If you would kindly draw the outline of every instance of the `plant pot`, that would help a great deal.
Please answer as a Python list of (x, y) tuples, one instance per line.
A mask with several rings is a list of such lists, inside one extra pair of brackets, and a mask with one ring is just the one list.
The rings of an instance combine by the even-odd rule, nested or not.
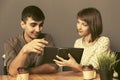
[(100, 80), (113, 80), (113, 70), (99, 70), (100, 76)]

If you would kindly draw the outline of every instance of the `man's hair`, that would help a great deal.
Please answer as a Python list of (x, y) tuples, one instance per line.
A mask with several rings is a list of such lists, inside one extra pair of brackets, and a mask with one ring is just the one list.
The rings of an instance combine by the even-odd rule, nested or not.
[(22, 21), (26, 22), (27, 18), (30, 17), (34, 20), (37, 21), (41, 21), (42, 19), (42, 22), (45, 18), (45, 16), (41, 9), (35, 6), (29, 6), (25, 8), (24, 8), (22, 12), (21, 19)]
[(98, 37), (100, 36), (103, 30), (103, 27), (101, 15), (99, 11), (95, 8), (86, 8), (78, 12), (77, 17), (77, 18), (82, 20), (86, 22), (88, 24), (92, 39), (92, 42)]

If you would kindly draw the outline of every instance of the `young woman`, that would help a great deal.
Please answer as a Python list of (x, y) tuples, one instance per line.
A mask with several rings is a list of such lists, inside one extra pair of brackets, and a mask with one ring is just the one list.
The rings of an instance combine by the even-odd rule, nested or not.
[(77, 30), (79, 35), (82, 36), (82, 37), (76, 40), (74, 46), (76, 48), (84, 48), (84, 50), (81, 62), (80, 64), (77, 63), (73, 57), (69, 54), (68, 53), (69, 59), (70, 60), (66, 60), (58, 56), (55, 56), (60, 60), (54, 60), (56, 64), (58, 64), (60, 66), (67, 66), (71, 67), (76, 70), (79, 71), (81, 71), (81, 66), (84, 65), (89, 65), (89, 64), (93, 65), (96, 69), (98, 68), (97, 61), (97, 56), (104, 52), (110, 52), (110, 41), (108, 37), (102, 36), (101, 35), (101, 34), (103, 30), (103, 28), (101, 16), (100, 12), (95, 8), (86, 8), (78, 12), (77, 17)]

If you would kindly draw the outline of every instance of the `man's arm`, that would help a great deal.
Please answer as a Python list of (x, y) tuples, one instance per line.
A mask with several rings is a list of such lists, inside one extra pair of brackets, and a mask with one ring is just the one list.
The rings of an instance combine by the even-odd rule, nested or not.
[(9, 66), (8, 71), (9, 74), (12, 75), (16, 75), (17, 74), (17, 70), (19, 67), (23, 67), (25, 63), (26, 59), (28, 55), (29, 54), (22, 54), (25, 53), (21, 50), (14, 60), (13, 60)]
[[(35, 67), (29, 68), (29, 73), (31, 74), (44, 73), (42, 74), (47, 73), (53, 73), (57, 72), (59, 67), (57, 66), (59, 65), (53, 64), (45, 64)], [(45, 36), (45, 40), (49, 41), (47, 42), (49, 43), (45, 46), (49, 47), (53, 46), (51, 47), (55, 46), (52, 36), (49, 34), (44, 34)]]
[(50, 73), (54, 73), (58, 71), (58, 66), (55, 64), (44, 64), (42, 65), (28, 69), (30, 74), (40, 74), (40, 73), (44, 74), (48, 73), (46, 74)]
[(27, 57), (29, 54), (29, 53), (33, 52), (37, 54), (41, 54), (43, 50), (43, 48), (46, 46), (44, 45), (48, 43), (44, 40), (42, 39), (34, 39), (34, 40), (30, 42), (23, 46), (23, 47), (18, 54), (10, 64), (8, 70), (9, 74), (12, 75), (16, 75), (17, 74), (17, 70), (19, 67), (23, 67), (27, 58)]

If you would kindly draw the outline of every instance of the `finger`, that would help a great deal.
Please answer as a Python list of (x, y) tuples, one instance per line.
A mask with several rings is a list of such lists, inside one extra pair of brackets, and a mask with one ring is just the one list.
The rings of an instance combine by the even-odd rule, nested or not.
[(56, 62), (54, 63), (57, 64), (59, 66), (64, 66), (62, 65), (61, 65)]
[(45, 50), (44, 49), (39, 47), (35, 47), (34, 49), (39, 52), (41, 53)]
[(60, 58), (57, 54), (56, 56), (57, 58), (63, 62), (66, 61), (66, 60), (61, 57)]
[(39, 50), (42, 51), (44, 51), (44, 47), (47, 45), (45, 45), (41, 43), (34, 46), (34, 47)]
[(57, 65), (62, 66), (63, 66), (63, 62), (59, 61), (55, 59), (53, 60)]
[(44, 48), (46, 45), (42, 43), (39, 43), (38, 46)]
[(34, 48), (33, 52), (40, 54), (42, 53), (42, 51), (35, 49)]
[(54, 62), (58, 62), (58, 60), (54, 59), (53, 60)]
[(39, 39), (39, 43), (42, 43), (46, 45), (48, 44), (48, 41), (47, 41), (43, 39)]
[(36, 49), (42, 51), (44, 50), (44, 47), (38, 46), (38, 45), (33, 47)]
[(69, 52), (68, 56), (70, 59), (74, 59), (70, 53)]

